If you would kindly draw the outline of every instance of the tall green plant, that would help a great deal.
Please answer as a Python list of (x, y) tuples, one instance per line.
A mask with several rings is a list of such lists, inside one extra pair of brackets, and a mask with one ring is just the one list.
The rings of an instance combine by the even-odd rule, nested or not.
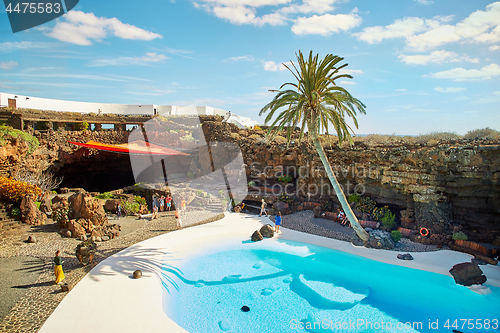
[(359, 237), (363, 240), (367, 240), (370, 235), (362, 228), (352, 210), (335, 176), (318, 137), (322, 131), (328, 134), (329, 126), (333, 126), (340, 144), (345, 141), (352, 142), (351, 134), (352, 130), (345, 120), (346, 117), (351, 117), (357, 129), (356, 111), (365, 114), (365, 106), (362, 102), (355, 98), (345, 89), (336, 84), (336, 80), (353, 77), (348, 74), (342, 74), (341, 70), (345, 68), (348, 64), (340, 64), (343, 58), (328, 53), (324, 59), (319, 60), (319, 55), (313, 56), (313, 52), (309, 52), (309, 56), (306, 60), (300, 50), (297, 55), (297, 65), (291, 60), (291, 65), (283, 64), (293, 75), (297, 81), (283, 84), (279, 90), (271, 90), (277, 93), (271, 102), (262, 108), (259, 115), (269, 112), (265, 119), (266, 124), (271, 122), (268, 132), (268, 136), (273, 138), (286, 127), (287, 131), (287, 143), (291, 141), (293, 128), (300, 126), (299, 143), (307, 129), (334, 190), (349, 221)]

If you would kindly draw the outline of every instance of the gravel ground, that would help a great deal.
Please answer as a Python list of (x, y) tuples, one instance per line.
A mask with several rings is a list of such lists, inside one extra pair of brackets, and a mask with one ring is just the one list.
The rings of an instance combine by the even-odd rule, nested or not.
[[(353, 236), (355, 236), (355, 231), (351, 228), (330, 220), (321, 218), (314, 218), (313, 212), (310, 209), (292, 214), (282, 216), (282, 227), (325, 237), (327, 237), (350, 242)], [(413, 242), (406, 238), (402, 238), (396, 245), (394, 251), (403, 252), (420, 252), (435, 251), (440, 250), (434, 245), (426, 245)], [(270, 217), (270, 219), (274, 224), (274, 216)]]
[[(58, 226), (49, 219), (51, 223), (41, 226), (25, 227), (4, 233), (0, 238), (0, 263), (2, 280), (0, 278), (0, 332), (37, 332), (67, 293), (61, 292), (60, 286), (54, 284), (53, 259), (56, 250), (61, 250), (64, 263), (63, 268), (66, 277), (65, 281), (71, 285), (75, 285), (97, 264), (106, 258), (132, 245), (147, 239), (172, 231), (177, 230), (174, 212), (162, 212), (159, 219), (151, 220), (147, 219), (139, 220), (134, 217), (122, 217), (119, 221), (115, 215), (109, 215), (109, 223), (122, 225), (122, 229), (119, 237), (105, 242), (98, 243), (93, 266), (82, 267), (76, 258), (74, 251), (79, 242), (75, 239), (61, 237), (58, 233)], [(183, 223), (185, 227), (202, 223), (207, 219), (218, 215), (212, 212), (204, 211), (194, 211), (182, 216)], [(24, 242), (30, 234), (37, 239), (37, 244), (31, 244)]]

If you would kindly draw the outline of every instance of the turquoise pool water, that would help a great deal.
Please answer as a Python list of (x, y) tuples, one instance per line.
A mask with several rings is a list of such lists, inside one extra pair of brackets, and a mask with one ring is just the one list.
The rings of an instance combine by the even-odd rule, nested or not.
[[(189, 332), (235, 332), (239, 333), (278, 332), (451, 332), (455, 330), (463, 332), (500, 332), (500, 288), (491, 287), (492, 293), (488, 295), (479, 295), (461, 286), (456, 285), (452, 277), (383, 263), (334, 250), (304, 243), (271, 239), (256, 243), (231, 240), (214, 242), (209, 246), (204, 246), (199, 253), (177, 261), (175, 253), (170, 253), (163, 269), (170, 282), (165, 285), (164, 308), (168, 316)], [(240, 309), (246, 305), (250, 310), (246, 313)]]

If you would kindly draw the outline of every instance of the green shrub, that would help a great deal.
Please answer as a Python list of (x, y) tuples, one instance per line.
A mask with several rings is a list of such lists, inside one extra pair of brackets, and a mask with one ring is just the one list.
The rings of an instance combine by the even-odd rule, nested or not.
[(37, 138), (29, 134), (20, 130), (15, 129), (10, 126), (0, 125), (0, 146), (3, 146), (5, 144), (5, 140), (11, 138), (18, 138), (28, 143), (28, 154), (33, 153), (39, 146), (39, 142)]
[(11, 216), (17, 218), (21, 216), (21, 212), (20, 208), (16, 207), (14, 207), (11, 211)]
[(139, 196), (135, 196), (134, 198), (136, 203), (138, 203), (140, 205), (146, 205), (146, 199), (143, 197)]
[(39, 210), (40, 208), (41, 202), (37, 201), (36, 200), (35, 205), (36, 205)]
[(455, 240), (464, 240), (464, 241), (468, 240), (468, 237), (464, 232), (460, 231), (458, 232), (454, 232), (452, 236), (452, 239)]
[(193, 142), (196, 140), (192, 137), (191, 133), (188, 134), (179, 138), (182, 142)]
[(398, 242), (402, 237), (402, 236), (401, 232), (397, 230), (393, 230), (391, 233), (391, 237), (394, 242)]
[(113, 199), (114, 197), (114, 195), (112, 193), (108, 192), (103, 192), (105, 193), (101, 193), (96, 196), (98, 199), (102, 199), (106, 200), (109, 199)]
[(277, 198), (278, 201), (281, 201), (286, 203), (290, 203), (294, 201), (294, 197), (292, 196), (290, 196), (283, 192)]
[(187, 178), (194, 179), (194, 174), (191, 172), (187, 172)]
[(293, 178), (292, 177), (287, 175), (283, 175), (278, 178), (278, 180), (286, 184), (292, 181)]
[(135, 202), (132, 203), (127, 201), (123, 201), (121, 204), (122, 210), (124, 213), (124, 215), (132, 215), (136, 214), (139, 210), (140, 206), (139, 203)]
[(374, 201), (368, 197), (361, 197), (356, 207), (360, 212), (368, 213), (372, 213), (376, 206), (376, 205), (375, 201)]
[(388, 207), (389, 206), (386, 206), (382, 207), (378, 207), (373, 210), (372, 215), (374, 219), (378, 221), (382, 221), (382, 219), (386, 214), (391, 212)]
[(335, 207), (333, 202), (331, 201), (327, 201), (323, 203), (322, 206), (323, 211), (332, 212), (334, 212)]
[(67, 208), (61, 207), (58, 208), (53, 210), (52, 214), (51, 216), (53, 220), (59, 224), (60, 228), (64, 228), (69, 221), (68, 212), (69, 212)]
[(347, 199), (349, 203), (355, 202), (359, 202), (361, 198), (361, 196), (357, 194), (352, 194), (348, 196)]
[(395, 214), (392, 214), (389, 210), (382, 218), (382, 223), (386, 228), (390, 230), (391, 229), (396, 225), (395, 220)]
[(248, 184), (249, 187), (253, 187), (256, 186), (256, 182), (254, 181), (250, 181)]
[(464, 138), (469, 139), (482, 139), (487, 138), (498, 139), (500, 136), (500, 132), (493, 129), (487, 128), (483, 128), (485, 129), (477, 129), (472, 131), (468, 131), (464, 136)]
[(81, 123), (75, 123), (74, 126), (74, 130), (77, 131), (84, 131), (88, 130), (89, 126), (88, 122), (85, 121)]

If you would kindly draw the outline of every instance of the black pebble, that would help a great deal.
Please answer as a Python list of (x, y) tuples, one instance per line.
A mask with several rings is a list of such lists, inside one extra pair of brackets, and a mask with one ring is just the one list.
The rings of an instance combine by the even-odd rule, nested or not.
[(245, 305), (246, 306), (242, 306), (241, 310), (244, 312), (246, 312), (250, 311), (250, 308), (249, 307)]

